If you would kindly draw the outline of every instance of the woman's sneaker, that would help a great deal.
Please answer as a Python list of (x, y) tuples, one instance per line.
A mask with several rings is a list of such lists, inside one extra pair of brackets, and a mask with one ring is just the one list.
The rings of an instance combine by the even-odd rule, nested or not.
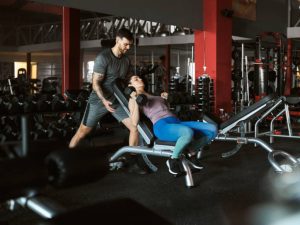
[(200, 161), (197, 157), (196, 155), (193, 156), (187, 159), (189, 162), (189, 163), (191, 166), (192, 167), (195, 169), (203, 169), (203, 167)]
[(166, 161), (166, 164), (168, 168), (170, 173), (174, 175), (178, 175), (183, 172), (181, 170), (180, 167), (181, 162), (180, 159), (176, 159), (170, 158)]

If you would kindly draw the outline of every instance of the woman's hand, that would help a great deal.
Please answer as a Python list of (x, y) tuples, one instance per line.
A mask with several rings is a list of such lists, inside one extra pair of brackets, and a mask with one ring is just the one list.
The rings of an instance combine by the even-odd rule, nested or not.
[(133, 91), (130, 95), (131, 98), (135, 100), (137, 98), (137, 94), (136, 91)]
[(166, 92), (162, 92), (161, 95), (161, 97), (167, 100), (168, 98), (168, 93)]

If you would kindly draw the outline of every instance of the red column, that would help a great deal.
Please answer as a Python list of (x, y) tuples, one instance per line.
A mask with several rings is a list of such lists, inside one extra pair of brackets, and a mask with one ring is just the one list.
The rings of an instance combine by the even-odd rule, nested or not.
[(63, 60), (62, 67), (62, 94), (67, 89), (76, 89), (80, 88), (81, 81), (80, 70), (80, 10), (64, 7), (63, 8), (63, 17), (62, 15), (63, 20), (62, 22), (63, 26), (62, 33), (62, 49), (63, 53), (62, 56)]
[(287, 52), (287, 66), (285, 86), (284, 95), (287, 96), (291, 94), (292, 82), (292, 39), (288, 39)]
[(204, 27), (203, 31), (195, 31), (195, 69), (196, 79), (205, 73), (203, 67), (205, 62), (207, 68), (206, 72), (214, 81), (215, 107), (217, 113), (221, 107), (227, 112), (232, 112), (231, 99), (231, 68), (232, 34), (232, 18), (222, 15), (221, 12), (226, 9), (231, 10), (232, 6), (232, 0), (204, 0), (203, 3)]

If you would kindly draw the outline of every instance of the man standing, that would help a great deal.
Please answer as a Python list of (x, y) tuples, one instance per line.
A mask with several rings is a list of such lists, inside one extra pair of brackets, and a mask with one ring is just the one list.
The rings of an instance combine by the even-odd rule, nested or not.
[(135, 126), (133, 126), (128, 116), (124, 110), (114, 97), (112, 86), (114, 82), (117, 78), (125, 78), (129, 71), (130, 67), (130, 60), (125, 54), (130, 48), (133, 42), (133, 35), (128, 29), (122, 28), (116, 33), (116, 42), (113, 48), (104, 50), (95, 58), (94, 69), (92, 80), (92, 91), (89, 98), (82, 121), (79, 128), (69, 143), (69, 148), (75, 148), (79, 143), (83, 139), (88, 135), (106, 113), (110, 112), (118, 121), (123, 123), (130, 131), (129, 138), (129, 145), (134, 146), (138, 144), (138, 132)]

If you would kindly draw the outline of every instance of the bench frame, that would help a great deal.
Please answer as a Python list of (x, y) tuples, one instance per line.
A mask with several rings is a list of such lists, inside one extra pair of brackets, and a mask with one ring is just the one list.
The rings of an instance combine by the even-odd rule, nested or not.
[[(253, 146), (258, 146), (258, 145), (268, 152), (268, 159), (271, 165), (275, 171), (281, 173), (286, 172), (275, 159), (276, 156), (280, 155), (285, 158), (290, 162), (293, 167), (297, 167), (300, 162), (294, 157), (288, 153), (284, 151), (274, 149), (268, 144), (264, 141), (258, 138), (258, 123), (264, 118), (272, 112), (280, 105), (284, 102), (284, 97), (279, 97), (279, 98), (274, 95), (268, 95), (239, 113), (234, 116), (227, 121), (219, 125), (220, 128), (218, 136), (217, 135), (216, 140), (227, 141), (232, 141), (237, 143), (236, 147), (230, 151), (222, 154), (222, 157), (225, 158), (229, 157), (237, 153), (245, 143), (246, 144), (250, 143), (255, 145)], [(254, 137), (246, 137), (245, 131), (247, 122), (248, 122), (254, 117), (261, 115), (263, 115), (256, 121), (255, 126), (255, 133)], [(231, 131), (235, 128), (239, 128), (240, 136), (234, 136), (228, 131)], [(206, 122), (211, 122), (210, 120)]]
[[(298, 166), (298, 160), (289, 154), (283, 151), (279, 151), (275, 150), (264, 141), (256, 137), (253, 138), (249, 137), (245, 137), (244, 129), (241, 129), (241, 137), (231, 136), (228, 132), (239, 126), (242, 128), (245, 126), (245, 123), (258, 114), (260, 114), (269, 109), (270, 110), (272, 105), (277, 101), (274, 95), (269, 95), (257, 102), (247, 108), (223, 123), (219, 125), (219, 133), (215, 140), (228, 141), (233, 141), (237, 143), (237, 147), (232, 151), (223, 154), (223, 157), (228, 157), (234, 155), (241, 147), (244, 144), (252, 143), (256, 145), (259, 145), (264, 149), (269, 152), (268, 159), (270, 163), (276, 172), (285, 172), (275, 160), (275, 156), (280, 155), (287, 158), (293, 166)], [(144, 146), (127, 146), (123, 147), (110, 157), (110, 162), (115, 162), (123, 155), (128, 153), (141, 154), (145, 162), (152, 171), (156, 171), (157, 167), (151, 163), (147, 155), (162, 157), (171, 157), (175, 143), (159, 141), (155, 141), (154, 136), (146, 124), (139, 120), (138, 126), (138, 130), (142, 139), (145, 144)], [(193, 187), (194, 183), (191, 170), (192, 163), (183, 156), (181, 160), (185, 173), (185, 182), (187, 187)], [(121, 90), (118, 80), (113, 86), (114, 92), (116, 98), (129, 116), (130, 114), (128, 107), (128, 99), (126, 98)], [(206, 122), (212, 122), (211, 120)]]
[[(288, 98), (290, 97), (281, 97), (279, 101), (269, 110), (265, 113), (256, 121), (255, 126), (255, 137), (264, 136), (269, 136), (270, 138), (270, 143), (274, 143), (274, 139), (275, 137), (286, 138), (300, 139), (300, 136), (293, 135), (293, 133), (290, 116), (289, 107), (289, 103)], [(287, 129), (288, 129), (288, 133), (287, 135), (283, 134), (274, 134), (274, 124), (278, 117), (282, 116), (280, 115), (284, 115), (286, 119)], [(282, 106), (282, 110), (277, 113), (272, 119), (270, 123), (270, 126), (269, 131), (265, 132), (259, 132), (259, 124), (273, 111), (277, 108), (278, 108)], [(294, 98), (296, 97), (291, 97)]]

